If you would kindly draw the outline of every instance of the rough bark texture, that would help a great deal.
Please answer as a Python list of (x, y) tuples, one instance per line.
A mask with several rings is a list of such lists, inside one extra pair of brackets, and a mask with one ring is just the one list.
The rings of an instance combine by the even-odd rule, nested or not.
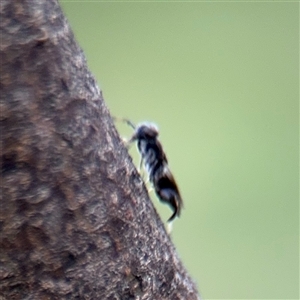
[(1, 100), (0, 105), (1, 145), (0, 284), (0, 299), (155, 299), (199, 299), (195, 286), (179, 260), (173, 245), (151, 203), (142, 180), (136, 171), (115, 129), (95, 80), (87, 68), (84, 57), (56, 0), (1, 0)]

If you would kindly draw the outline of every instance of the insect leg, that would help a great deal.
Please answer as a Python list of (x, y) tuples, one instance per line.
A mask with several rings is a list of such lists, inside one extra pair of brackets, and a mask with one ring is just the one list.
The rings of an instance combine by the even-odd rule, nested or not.
[(167, 228), (166, 229), (168, 234), (170, 235), (173, 229), (173, 222), (168, 222), (167, 224)]
[(140, 172), (143, 166), (143, 163), (144, 161), (142, 156), (141, 158), (138, 170), (140, 174)]

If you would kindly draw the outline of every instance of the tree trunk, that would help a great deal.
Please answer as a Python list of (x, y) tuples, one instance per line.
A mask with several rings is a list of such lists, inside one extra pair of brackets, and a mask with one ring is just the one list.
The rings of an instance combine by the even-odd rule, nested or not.
[(57, 299), (199, 299), (195, 285), (188, 275), (148, 196), (144, 185), (118, 135), (94, 78), (89, 71), (82, 51), (77, 44), (58, 3), (54, 0), (1, 0), (1, 100), (0, 104), (1, 144), (0, 285), (0, 299), (26, 299), (30, 300)]

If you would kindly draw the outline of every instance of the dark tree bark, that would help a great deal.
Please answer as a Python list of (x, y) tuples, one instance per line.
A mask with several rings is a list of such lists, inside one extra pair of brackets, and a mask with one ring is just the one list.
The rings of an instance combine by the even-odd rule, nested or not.
[(188, 275), (177, 255), (174, 247), (148, 197), (146, 189), (116, 131), (95, 80), (87, 68), (85, 57), (77, 44), (57, 1), (53, 0), (1, 0), (1, 100), (0, 104), (1, 146), (0, 283), (0, 299), (169, 299), (199, 299), (195, 285)]

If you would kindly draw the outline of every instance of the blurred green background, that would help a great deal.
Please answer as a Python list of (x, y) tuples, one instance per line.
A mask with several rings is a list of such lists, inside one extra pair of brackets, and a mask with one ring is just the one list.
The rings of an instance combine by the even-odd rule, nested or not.
[[(299, 175), (298, 153), (299, 73), (299, 3), (217, 2), (116, 2), (60, 1), (79, 43), (85, 52), (89, 66), (103, 91), (107, 105), (114, 116), (127, 117), (136, 123), (147, 120), (159, 124), (161, 140), (178, 183), (185, 203), (185, 208), (180, 219), (175, 221), (172, 236), (182, 260), (197, 284), (204, 299), (299, 299)], [(165, 222), (170, 215), (171, 211), (153, 196), (153, 201)], [(129, 137), (132, 130), (125, 125), (118, 124), (121, 135)], [(130, 150), (138, 164), (135, 146)]]

